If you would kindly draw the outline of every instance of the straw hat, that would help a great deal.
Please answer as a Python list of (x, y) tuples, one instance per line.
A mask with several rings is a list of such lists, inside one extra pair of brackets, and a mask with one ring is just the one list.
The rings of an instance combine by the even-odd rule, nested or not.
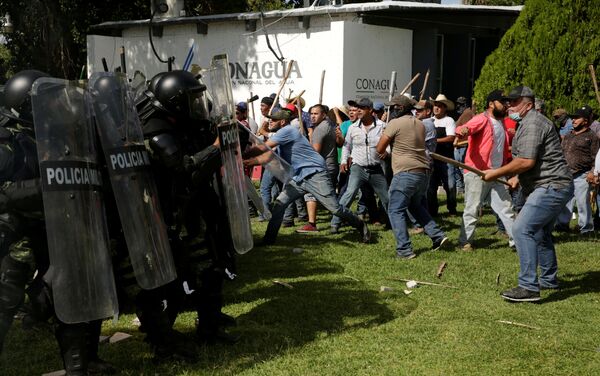
[(456, 108), (455, 107), (454, 103), (450, 100), (443, 94), (438, 94), (436, 98), (434, 99), (430, 97), (430, 101), (431, 99), (434, 103), (435, 105), (435, 102), (443, 103), (446, 107), (448, 111), (452, 111)]

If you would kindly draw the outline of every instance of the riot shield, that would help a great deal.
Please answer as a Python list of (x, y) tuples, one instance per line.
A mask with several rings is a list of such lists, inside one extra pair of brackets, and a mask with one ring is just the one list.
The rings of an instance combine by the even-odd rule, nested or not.
[(125, 75), (105, 72), (97, 72), (92, 75), (89, 84), (89, 90), (92, 100), (96, 124), (121, 222), (132, 265), (138, 284), (144, 289), (153, 289), (173, 281), (177, 277), (166, 228), (160, 207), (156, 185), (150, 167), (150, 160), (144, 144), (144, 137), (134, 104), (133, 93), (127, 83)]
[(293, 168), (262, 140), (245, 127), (239, 127), (248, 133), (248, 147), (258, 147), (265, 148), (268, 150), (260, 156), (258, 162), (264, 167), (276, 178), (285, 185), (291, 179), (293, 175)]
[(232, 93), (227, 55), (218, 55), (213, 58), (208, 74), (209, 85), (207, 85), (210, 90), (212, 98), (212, 108), (211, 117), (218, 125), (218, 130), (223, 167), (222, 171), (223, 177), (224, 194), (232, 236), (233, 243), (237, 252), (241, 254), (248, 252), (253, 246), (253, 242), (248, 207), (245, 178), (242, 162), (237, 123), (234, 118), (235, 106)]
[(117, 314), (118, 310), (116, 292), (110, 256), (109, 240), (103, 199), (101, 191), (102, 181), (96, 158), (95, 135), (90, 116), (88, 95), (83, 83), (52, 78), (41, 78), (35, 81), (32, 90), (32, 106), (42, 184), (45, 218), (50, 261), (52, 271), (51, 284), (56, 316), (65, 323), (77, 323), (106, 318)]

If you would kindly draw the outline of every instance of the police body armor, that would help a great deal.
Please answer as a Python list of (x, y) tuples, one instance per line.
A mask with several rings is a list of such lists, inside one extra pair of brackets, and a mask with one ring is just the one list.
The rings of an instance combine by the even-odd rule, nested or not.
[(92, 98), (97, 127), (122, 225), (132, 265), (138, 284), (144, 289), (154, 289), (175, 280), (176, 273), (166, 228), (160, 206), (156, 185), (151, 170), (150, 159), (144, 143), (144, 137), (133, 101), (132, 94), (126, 82), (126, 76), (101, 72), (92, 74), (89, 85)]
[(109, 241), (103, 199), (101, 191), (101, 173), (98, 167), (95, 140), (95, 134), (90, 115), (89, 96), (83, 84), (53, 78), (39, 78), (34, 84), (32, 90), (32, 105), (42, 183), (44, 210), (51, 268), (48, 273), (56, 314), (59, 320), (66, 323), (80, 323), (115, 316), (118, 310), (115, 285), (109, 251)]

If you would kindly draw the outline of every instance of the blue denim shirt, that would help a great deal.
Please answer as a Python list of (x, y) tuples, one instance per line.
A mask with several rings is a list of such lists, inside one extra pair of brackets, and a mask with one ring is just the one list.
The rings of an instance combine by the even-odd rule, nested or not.
[(297, 127), (286, 125), (271, 137), (271, 141), (276, 142), (279, 148), (281, 157), (292, 166), (294, 173), (293, 180), (298, 182), (317, 172), (326, 171), (325, 159), (316, 151), (305, 137), (301, 135)]

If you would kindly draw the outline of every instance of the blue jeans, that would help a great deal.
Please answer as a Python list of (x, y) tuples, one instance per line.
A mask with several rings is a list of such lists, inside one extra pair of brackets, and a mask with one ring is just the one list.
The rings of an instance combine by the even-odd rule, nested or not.
[(393, 232), (396, 240), (396, 254), (403, 257), (410, 256), (413, 252), (412, 246), (408, 232), (408, 212), (413, 215), (417, 223), (424, 228), (424, 232), (429, 236), (434, 243), (440, 241), (445, 237), (445, 233), (439, 228), (429, 213), (425, 205), (424, 197), (426, 193), (429, 178), (427, 174), (421, 173), (400, 172), (394, 175), (390, 185), (389, 196), (388, 214)]
[[(449, 167), (453, 175), (455, 183), (456, 189), (464, 190), (465, 186), (464, 181), (464, 177), (463, 172), (461, 168), (450, 165)], [(464, 164), (467, 148), (465, 147), (454, 148), (454, 159)]]
[(577, 212), (578, 224), (581, 234), (594, 231), (594, 226), (593, 222), (591, 205), (589, 199), (590, 187), (586, 179), (586, 173), (575, 176), (573, 180), (574, 186), (574, 195), (568, 202), (562, 210), (558, 218), (557, 225), (565, 227), (568, 227), (571, 219), (575, 202), (577, 205)]
[(450, 179), (449, 166), (445, 163), (435, 160), (434, 159), (433, 170), (431, 175), (427, 193), (427, 201), (429, 213), (433, 216), (438, 216), (439, 206), (437, 192), (439, 185), (441, 184), (446, 192), (447, 198), (447, 208), (450, 213), (456, 212), (457, 205), (456, 196), (456, 188), (454, 184), (454, 178)]
[[(389, 200), (388, 197), (388, 187), (383, 170), (379, 169), (379, 172), (370, 172), (367, 168), (354, 164), (350, 168), (350, 172), (347, 189), (346, 190), (340, 199), (339, 204), (345, 208), (349, 207), (361, 186), (366, 183), (370, 184), (373, 189), (379, 198), (384, 208), (387, 208)], [(341, 218), (334, 216), (331, 222), (331, 227), (340, 227), (341, 223)]]
[(275, 198), (279, 193), (279, 188), (277, 184), (276, 185), (277, 181), (269, 171), (265, 169), (261, 179), (260, 188), (260, 192), (264, 207), (269, 208), (274, 196)]
[[(260, 186), (260, 194), (265, 208), (269, 208), (274, 197), (278, 196), (281, 190), (282, 185), (269, 171), (265, 169), (262, 178)], [(307, 217), (306, 206), (304, 200), (300, 199), (295, 201), (295, 205), (290, 205), (286, 208), (285, 213), (283, 218), (283, 222), (288, 223), (293, 223), (296, 211), (299, 217)]]
[[(520, 270), (518, 280), (518, 286), (531, 291), (539, 291), (540, 285), (551, 288), (558, 286), (557, 277), (557, 260), (551, 234), (560, 211), (572, 196), (574, 189), (572, 183), (570, 186), (561, 188), (544, 187), (536, 188), (527, 198), (523, 207), (517, 216), (513, 225), (513, 236), (520, 262)], [(539, 264), (540, 270), (539, 282), (537, 275), (537, 268)]]
[(329, 211), (333, 214), (335, 218), (339, 217), (359, 230), (363, 223), (356, 215), (346, 208), (340, 205), (337, 200), (334, 187), (330, 178), (327, 172), (322, 171), (313, 174), (298, 182), (292, 180), (284, 186), (282, 191), (276, 199), (271, 210), (272, 217), (268, 224), (266, 232), (263, 240), (267, 243), (274, 243), (282, 223), (285, 209), (290, 203), (308, 193), (310, 193)]

